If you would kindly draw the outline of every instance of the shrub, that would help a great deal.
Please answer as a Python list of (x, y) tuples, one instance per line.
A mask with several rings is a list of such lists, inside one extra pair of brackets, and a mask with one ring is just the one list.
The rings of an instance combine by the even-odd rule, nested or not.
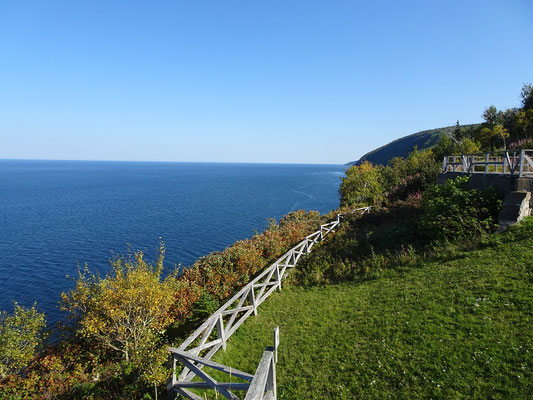
[(207, 293), (203, 293), (195, 304), (194, 306), (192, 319), (194, 320), (193, 323), (200, 324), (215, 312), (220, 306), (220, 302), (215, 299)]
[(368, 205), (374, 206), (384, 204), (389, 207), (399, 201), (404, 201), (414, 194), (420, 193), (428, 187), (436, 183), (438, 175), (441, 170), (441, 162), (435, 161), (435, 155), (432, 150), (419, 151), (416, 147), (406, 158), (396, 157), (390, 160), (387, 166), (374, 166), (368, 162), (364, 162), (359, 166), (353, 166), (347, 170), (339, 189), (339, 193), (341, 197), (341, 208)]
[(112, 273), (103, 278), (81, 272), (74, 289), (62, 295), (62, 309), (70, 311), (77, 320), (78, 326), (77, 332), (79, 336), (95, 341), (103, 347), (121, 354), (127, 362), (139, 353), (145, 359), (146, 347), (153, 344), (165, 328), (174, 318), (170, 311), (174, 302), (173, 295), (173, 287), (170, 283), (172, 276), (161, 282), (161, 275), (163, 268), (164, 248), (161, 244), (160, 252), (156, 265), (147, 263), (142, 252), (138, 251), (128, 258), (122, 257), (112, 261)]
[(255, 236), (251, 239), (239, 241), (220, 252), (215, 252), (201, 258), (190, 268), (184, 271), (182, 275), (177, 278), (178, 282), (186, 282), (200, 289), (192, 301), (188, 301), (180, 296), (176, 299), (181, 302), (187, 301), (188, 308), (181, 307), (181, 322), (195, 313), (195, 303), (206, 296), (220, 302), (231, 296), (235, 290), (248, 282), (255, 274), (294, 244), (302, 239), (307, 235), (318, 229), (321, 222), (320, 214), (315, 211), (306, 212), (301, 209), (290, 213), (285, 216), (277, 223), (271, 220), (268, 229), (264, 232)]
[(423, 191), (428, 187), (436, 183), (438, 175), (441, 169), (440, 163), (435, 161), (435, 156), (431, 150), (419, 151), (416, 148), (404, 159), (397, 157), (392, 159), (387, 166), (382, 168), (380, 172), (380, 178), (383, 186), (386, 192), (385, 195), (388, 204), (398, 201), (406, 200), (412, 194)]
[(423, 212), (419, 222), (420, 234), (434, 240), (453, 240), (468, 237), (481, 235), (482, 233), (494, 231), (496, 226), (496, 219), (501, 205), (501, 201), (493, 189), (481, 191), (466, 188), (469, 177), (459, 177), (454, 180), (449, 179), (442, 185), (435, 185), (424, 192), (422, 200)]
[(509, 149), (514, 151), (518, 151), (522, 149), (532, 149), (533, 147), (533, 138), (524, 138), (526, 139), (521, 139), (515, 142), (509, 144)]
[(22, 371), (30, 362), (33, 359), (36, 347), (41, 343), (42, 339), (41, 331), (46, 325), (44, 314), (37, 311), (35, 303), (31, 308), (26, 308), (15, 303), (14, 306), (14, 312), (10, 315), (3, 311), (0, 312), (0, 378), (4, 378), (9, 374), (16, 374)]
[(380, 181), (380, 175), (379, 168), (374, 166), (369, 162), (365, 162), (358, 166), (354, 165), (346, 171), (346, 175), (342, 180), (339, 190), (341, 206), (359, 206), (376, 205), (381, 203), (383, 195), (383, 188)]
[(295, 271), (290, 278), (293, 282), (305, 285), (335, 283), (369, 278), (382, 269), (394, 268), (413, 258), (418, 241), (417, 230), (417, 221), (420, 214), (420, 206), (418, 201), (410, 201), (391, 209), (381, 208), (371, 213), (362, 216), (352, 215), (346, 216), (336, 235), (327, 237), (325, 241), (313, 249), (312, 253), (301, 261)]

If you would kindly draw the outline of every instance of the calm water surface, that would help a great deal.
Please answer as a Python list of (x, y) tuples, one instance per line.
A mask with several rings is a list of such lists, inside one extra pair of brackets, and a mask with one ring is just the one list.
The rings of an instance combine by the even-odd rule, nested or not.
[(176, 264), (191, 265), (197, 258), (216, 250), (221, 250), (237, 240), (249, 237), (265, 228), (269, 217), (279, 218), (288, 212), (298, 209), (328, 211), (338, 206), (338, 187), (345, 168), (341, 165), (232, 164), (198, 163), (163, 163), (0, 160), (0, 310), (12, 310), (12, 300), (28, 306), (37, 301), (39, 309), (45, 312), (49, 323), (55, 323), (61, 316), (58, 306), (60, 293), (72, 287), (73, 283), (66, 275), (76, 275), (77, 265), (88, 264), (91, 270), (107, 272), (113, 252), (126, 253), (129, 244), (153, 257), (161, 236), (167, 247), (165, 265), (170, 271)]

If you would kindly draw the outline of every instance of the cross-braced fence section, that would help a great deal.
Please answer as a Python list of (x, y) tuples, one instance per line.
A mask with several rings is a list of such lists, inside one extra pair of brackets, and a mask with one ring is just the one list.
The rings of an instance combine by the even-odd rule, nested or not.
[[(194, 400), (201, 400), (205, 399), (188, 389), (214, 390), (218, 393), (229, 399), (239, 400), (239, 398), (231, 391), (246, 391), (246, 395), (245, 400), (277, 399), (276, 386), (276, 372), (275, 368), (277, 361), (277, 351), (279, 344), (279, 326), (274, 329), (274, 346), (266, 348), (254, 375), (208, 360), (202, 357), (192, 355), (175, 348), (171, 348), (174, 363), (178, 362), (189, 367), (190, 371), (195, 373), (199, 381), (179, 381), (174, 383), (173, 392), (177, 393)], [(236, 378), (241, 380), (241, 382), (220, 382), (208, 374), (202, 367), (210, 368), (227, 374), (231, 380)]]
[[(168, 385), (169, 392), (177, 392), (191, 399), (196, 399), (190, 395), (186, 395), (184, 391), (186, 382), (190, 382), (206, 364), (220, 348), (225, 350), (227, 341), (244, 321), (251, 315), (257, 315), (257, 308), (275, 291), (281, 289), (283, 279), (291, 269), (295, 267), (302, 256), (309, 253), (314, 245), (319, 242), (339, 225), (342, 217), (348, 214), (363, 214), (369, 212), (372, 207), (364, 207), (342, 214), (338, 214), (334, 221), (321, 225), (319, 230), (307, 236), (299, 243), (283, 255), (240, 290), (216, 311), (177, 348), (169, 348), (174, 358), (173, 374)], [(177, 378), (177, 361), (184, 367)], [(189, 358), (185, 358), (184, 354), (188, 354)], [(223, 396), (225, 391), (219, 391)], [(204, 360), (201, 363), (198, 359)], [(190, 357), (196, 357), (196, 360)], [(232, 399), (235, 397), (226, 397)]]
[(443, 160), (443, 172), (459, 172), (471, 174), (475, 173), (508, 175), (523, 176), (533, 176), (533, 150), (522, 150), (518, 152), (513, 152), (505, 151), (497, 153), (474, 154), (454, 156), (445, 156)]

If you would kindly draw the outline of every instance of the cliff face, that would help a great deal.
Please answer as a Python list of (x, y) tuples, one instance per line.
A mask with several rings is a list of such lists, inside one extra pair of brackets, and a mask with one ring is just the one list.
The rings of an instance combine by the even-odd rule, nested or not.
[[(368, 161), (377, 164), (386, 165), (391, 158), (398, 157), (405, 157), (411, 152), (412, 152), (415, 146), (420, 150), (432, 147), (440, 140), (441, 135), (447, 131), (453, 130), (454, 126), (446, 127), (422, 131), (402, 137), (369, 152), (364, 155), (358, 160), (347, 163), (346, 165), (358, 165), (364, 161)], [(475, 126), (475, 125), (463, 125), (462, 128), (467, 128)]]

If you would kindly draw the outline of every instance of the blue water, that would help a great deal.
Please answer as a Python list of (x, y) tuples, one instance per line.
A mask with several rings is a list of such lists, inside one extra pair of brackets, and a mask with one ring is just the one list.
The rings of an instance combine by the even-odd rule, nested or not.
[(36, 301), (40, 310), (46, 313), (50, 325), (62, 317), (58, 305), (60, 293), (74, 286), (68, 275), (77, 275), (77, 264), (88, 264), (91, 270), (106, 273), (113, 253), (126, 253), (129, 244), (153, 257), (161, 236), (167, 247), (165, 264), (168, 271), (178, 264), (191, 265), (196, 259), (213, 251), (223, 249), (237, 240), (248, 238), (265, 228), (269, 217), (279, 218), (288, 212), (298, 209), (328, 211), (338, 206), (338, 187), (345, 168), (341, 165), (234, 164), (117, 162), (0, 160), (0, 310), (12, 310), (12, 300), (28, 306)]

